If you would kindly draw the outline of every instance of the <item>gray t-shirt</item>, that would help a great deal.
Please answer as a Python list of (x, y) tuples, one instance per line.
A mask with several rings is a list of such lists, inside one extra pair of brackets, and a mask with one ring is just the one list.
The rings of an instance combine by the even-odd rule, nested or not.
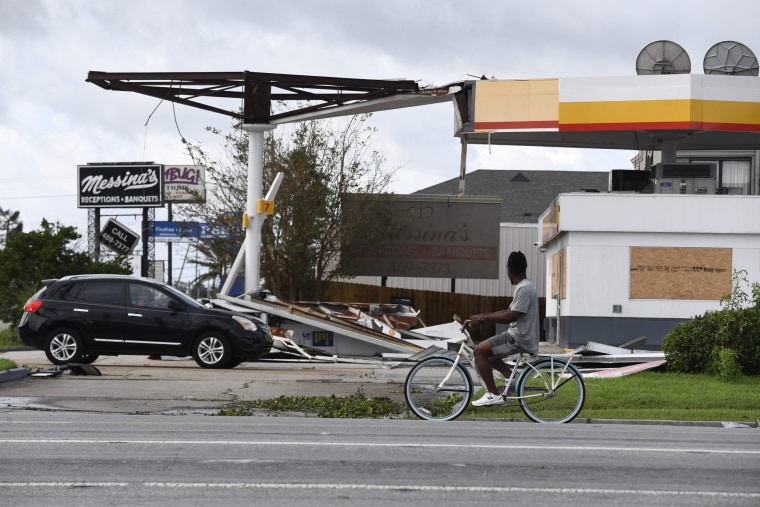
[(536, 288), (532, 281), (524, 279), (515, 286), (513, 301), (510, 306), (511, 310), (524, 314), (513, 322), (509, 324), (507, 332), (523, 350), (529, 353), (537, 353), (539, 346), (539, 338), (540, 330), (538, 300)]

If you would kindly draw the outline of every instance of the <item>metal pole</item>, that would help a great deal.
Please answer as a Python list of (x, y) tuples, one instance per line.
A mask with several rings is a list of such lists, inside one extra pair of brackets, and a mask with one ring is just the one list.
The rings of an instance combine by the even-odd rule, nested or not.
[(461, 134), (460, 138), (461, 142), (460, 165), (460, 173), (458, 193), (460, 197), (465, 195), (465, 177), (466, 171), (467, 149), (467, 144), (465, 136)]
[[(171, 241), (167, 243), (167, 285), (173, 285), (173, 275), (172, 277), (173, 261), (172, 243)], [(168, 203), (167, 204), (168, 213), (167, 217), (169, 222), (172, 222), (173, 218), (172, 209), (172, 202)]]
[(142, 210), (142, 245), (143, 249), (141, 259), (141, 277), (149, 277), (149, 247), (148, 243), (149, 241), (148, 237), (149, 233), (148, 222), (148, 208), (144, 207)]
[(245, 241), (245, 281), (244, 290), (247, 295), (253, 292), (259, 287), (260, 272), (259, 267), (261, 243), (261, 224), (264, 217), (258, 213), (258, 202), (262, 196), (262, 189), (264, 158), (264, 133), (276, 127), (268, 124), (244, 124), (243, 128), (249, 136), (248, 171), (248, 181), (246, 213), (247, 217)]

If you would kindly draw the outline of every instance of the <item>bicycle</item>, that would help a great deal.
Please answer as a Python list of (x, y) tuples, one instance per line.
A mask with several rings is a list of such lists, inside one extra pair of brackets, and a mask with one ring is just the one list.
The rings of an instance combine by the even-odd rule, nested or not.
[[(515, 388), (505, 389), (501, 396), (509, 404), (518, 403), (526, 416), (534, 422), (543, 423), (566, 423), (571, 421), (581, 412), (585, 399), (585, 386), (582, 374), (571, 362), (571, 356), (560, 357), (550, 354), (534, 354), (517, 353), (507, 385)], [(420, 419), (445, 421), (455, 419), (465, 411), (474, 393), (474, 384), (471, 374), (463, 362), (467, 362), (482, 384), (473, 360), (474, 344), (466, 328), (470, 320), (462, 322), (454, 316), (461, 324), (461, 331), (465, 336), (455, 356), (438, 354), (421, 361), (410, 370), (405, 381), (405, 399), (411, 411)]]

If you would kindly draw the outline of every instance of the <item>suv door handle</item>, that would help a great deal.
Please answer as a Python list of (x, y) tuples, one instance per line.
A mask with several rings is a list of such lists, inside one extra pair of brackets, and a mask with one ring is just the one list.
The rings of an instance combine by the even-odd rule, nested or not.
[(128, 312), (127, 316), (128, 315), (130, 317), (142, 317), (143, 315), (139, 313), (134, 313)]
[(73, 311), (76, 312), (88, 313), (89, 311), (88, 309), (84, 308), (74, 308)]

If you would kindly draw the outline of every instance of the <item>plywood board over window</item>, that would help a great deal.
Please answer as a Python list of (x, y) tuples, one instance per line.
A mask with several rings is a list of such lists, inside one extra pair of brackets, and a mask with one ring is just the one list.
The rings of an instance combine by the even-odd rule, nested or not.
[(630, 247), (630, 299), (718, 300), (731, 292), (732, 254), (731, 248), (684, 248), (662, 247)]
[(551, 297), (555, 298), (559, 292), (561, 299), (567, 299), (567, 256), (566, 249), (564, 249), (559, 252), (551, 256)]

